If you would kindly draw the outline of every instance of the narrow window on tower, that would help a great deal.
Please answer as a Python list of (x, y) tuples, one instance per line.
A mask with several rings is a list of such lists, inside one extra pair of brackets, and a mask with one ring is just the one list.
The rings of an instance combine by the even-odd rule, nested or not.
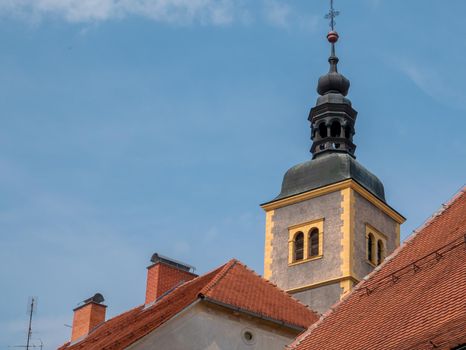
[(298, 232), (295, 237), (294, 244), (294, 261), (298, 261), (303, 260), (304, 256), (304, 235), (302, 232)]
[(367, 260), (372, 266), (380, 265), (385, 258), (387, 242), (387, 236), (369, 224), (366, 224), (366, 238)]
[(347, 139), (351, 139), (351, 128), (348, 124), (345, 128), (345, 138)]
[(321, 138), (326, 138), (327, 136), (327, 125), (326, 127), (325, 123), (321, 123), (321, 125), (320, 123), (318, 127), (319, 129), (319, 134)]
[(367, 259), (372, 263), (374, 263), (374, 237), (372, 233), (368, 233), (370, 234), (367, 237)]
[(311, 258), (319, 256), (319, 231), (317, 228), (313, 228), (309, 233), (309, 257)]
[(382, 241), (383, 240), (378, 240), (377, 243), (377, 265), (380, 265), (382, 262), (384, 258), (384, 245)]
[(319, 259), (323, 257), (323, 232), (324, 218), (315, 220), (294, 225), (288, 228), (289, 235), (288, 238), (288, 264), (291, 265), (299, 264), (309, 262), (315, 259)]
[(331, 125), (331, 137), (339, 137), (341, 133), (341, 126), (339, 122), (337, 121), (333, 121)]

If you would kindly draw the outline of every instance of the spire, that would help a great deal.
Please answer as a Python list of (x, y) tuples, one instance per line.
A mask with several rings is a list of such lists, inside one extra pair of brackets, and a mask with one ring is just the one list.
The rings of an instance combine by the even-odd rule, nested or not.
[(338, 39), (338, 34), (335, 30), (335, 23), (336, 25), (335, 19), (340, 13), (341, 12), (335, 10), (333, 6), (333, 0), (330, 0), (330, 9), (328, 14), (326, 14), (324, 18), (329, 19), (330, 19), (329, 25), (330, 25), (331, 30), (327, 36), (327, 38), (331, 44), (331, 56), (335, 56), (335, 44)]
[(314, 158), (321, 154), (332, 152), (347, 153), (354, 157), (355, 146), (352, 141), (354, 133), (354, 126), (357, 113), (351, 106), (350, 100), (345, 97), (348, 94), (350, 83), (348, 79), (338, 72), (338, 64), (339, 60), (335, 52), (335, 45), (339, 39), (339, 35), (335, 30), (335, 17), (339, 15), (339, 11), (336, 11), (333, 6), (333, 0), (330, 0), (330, 9), (325, 18), (330, 20), (330, 27), (331, 29), (327, 35), (327, 39), (331, 46), (331, 53), (328, 61), (330, 66), (328, 73), (320, 77), (317, 86), (317, 91), (320, 96), (317, 101), (316, 106), (312, 108), (308, 119), (311, 121), (311, 127), (312, 131), (311, 138), (313, 142), (311, 149)]
[(330, 0), (330, 8), (329, 13), (325, 17), (326, 19), (330, 19), (330, 26), (331, 30), (327, 35), (327, 39), (331, 46), (331, 54), (328, 60), (330, 66), (329, 73), (321, 77), (318, 84), (317, 91), (320, 95), (324, 95), (331, 92), (341, 93), (344, 96), (346, 96), (348, 92), (350, 84), (349, 80), (342, 75), (338, 73), (337, 65), (339, 60), (335, 52), (335, 45), (339, 39), (339, 35), (335, 30), (335, 17), (341, 13), (333, 9), (333, 0)]

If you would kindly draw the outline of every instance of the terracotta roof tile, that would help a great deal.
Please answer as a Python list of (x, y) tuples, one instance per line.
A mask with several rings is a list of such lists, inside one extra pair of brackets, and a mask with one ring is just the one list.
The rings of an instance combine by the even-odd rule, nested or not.
[(378, 268), (363, 281), (346, 297), (295, 341), (290, 347), (297, 350), (312, 349), (324, 350), (329, 349), (395, 349), (399, 350), (408, 349), (418, 350), (429, 349), (449, 349), (466, 342), (466, 192), (466, 187), (445, 206), (441, 212), (437, 213)]
[(146, 308), (142, 305), (128, 311), (107, 321), (90, 333), (87, 337), (80, 341), (73, 344), (67, 343), (59, 349), (73, 349), (100, 350), (123, 349), (154, 330), (196, 300), (197, 300), (199, 291), (222, 269), (223, 266), (216, 270), (187, 282), (177, 288), (171, 293), (153, 305)]
[(232, 260), (224, 265), (209, 273), (182, 284), (160, 300), (150, 306), (142, 305), (126, 312), (107, 321), (93, 331), (85, 338), (73, 344), (68, 343), (62, 346), (59, 350), (104, 350), (123, 349), (151, 332), (188, 306), (200, 298), (218, 302), (241, 310), (304, 329), (310, 325), (318, 319), (316, 314), (284, 292), (263, 279), (237, 260)]
[(202, 293), (208, 298), (248, 311), (253, 312), (265, 317), (281, 321), (290, 325), (296, 326), (300, 328), (306, 328), (310, 325), (318, 320), (317, 314), (311, 311), (305, 306), (277, 287), (259, 276), (254, 272), (238, 261), (233, 261), (222, 277), (216, 281), (212, 280), (210, 288), (205, 288)]

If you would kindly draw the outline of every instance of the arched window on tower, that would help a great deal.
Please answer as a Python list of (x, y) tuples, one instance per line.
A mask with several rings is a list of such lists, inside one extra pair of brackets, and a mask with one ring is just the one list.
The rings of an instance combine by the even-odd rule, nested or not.
[(331, 137), (339, 137), (341, 133), (341, 126), (339, 122), (335, 120), (335, 121), (332, 122), (330, 131), (331, 133)]
[(377, 265), (380, 265), (382, 262), (384, 258), (384, 245), (382, 241), (383, 240), (378, 240), (377, 243)]
[(323, 121), (319, 126), (319, 134), (321, 138), (323, 138), (327, 137), (327, 127)]
[(304, 256), (304, 235), (302, 232), (298, 232), (295, 237), (294, 242), (294, 261), (298, 261), (303, 260)]
[(313, 228), (309, 233), (309, 257), (311, 258), (319, 256), (319, 231), (317, 228)]
[(374, 237), (372, 233), (369, 233), (367, 237), (367, 259), (372, 263), (374, 263)]
[(351, 139), (351, 134), (352, 134), (351, 130), (351, 126), (347, 125), (346, 127), (345, 125), (345, 138), (347, 139)]

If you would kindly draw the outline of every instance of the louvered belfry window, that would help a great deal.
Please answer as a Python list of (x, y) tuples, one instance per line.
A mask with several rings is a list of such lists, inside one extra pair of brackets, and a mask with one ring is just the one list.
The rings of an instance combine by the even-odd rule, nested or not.
[(295, 261), (303, 260), (304, 256), (304, 235), (302, 232), (298, 232), (295, 237), (294, 248), (294, 253)]

